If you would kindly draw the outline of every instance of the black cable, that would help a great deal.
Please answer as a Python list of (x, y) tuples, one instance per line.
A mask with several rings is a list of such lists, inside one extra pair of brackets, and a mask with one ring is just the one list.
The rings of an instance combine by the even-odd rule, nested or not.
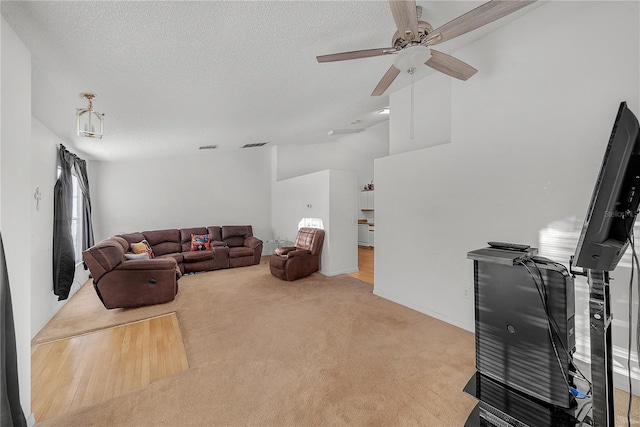
[[(631, 271), (628, 290), (629, 294), (628, 301), (628, 332), (627, 365), (629, 396), (627, 410), (627, 421), (628, 427), (631, 427), (632, 391), (631, 364), (631, 353), (633, 332), (632, 323), (632, 311), (633, 307), (632, 303), (633, 289), (633, 281), (635, 270), (635, 265), (632, 258)], [(633, 243), (631, 243), (632, 249), (633, 247)]]
[(585, 396), (590, 396), (592, 393), (592, 384), (579, 368), (573, 361), (573, 355), (565, 346), (563, 341), (556, 321), (550, 314), (548, 310), (548, 295), (546, 291), (546, 285), (539, 266), (534, 259), (530, 259), (536, 268), (542, 287), (545, 299), (545, 304), (547, 304), (547, 308), (545, 311), (548, 320), (557, 338), (571, 365), (575, 369), (575, 373), (579, 374), (578, 377), (587, 382), (589, 389)]
[[(633, 280), (637, 267), (638, 271), (637, 277), (638, 283), (638, 294), (640, 297), (640, 265), (635, 248), (635, 236), (633, 226), (635, 222), (635, 215), (630, 215), (624, 218), (625, 223), (624, 226), (632, 251), (631, 270), (629, 285), (628, 308), (628, 336), (627, 367), (629, 391), (629, 396), (627, 410), (627, 424), (631, 427), (631, 416), (633, 396), (631, 370), (631, 353), (633, 330), (632, 316), (633, 304)], [(636, 352), (640, 358), (640, 328), (637, 327), (640, 325), (640, 311), (639, 309), (636, 325)], [(631, 218), (631, 228), (627, 224), (626, 219)]]
[[(541, 289), (536, 280), (534, 275), (528, 266), (522, 261), (518, 261), (518, 263), (524, 266), (527, 270), (535, 285), (541, 300), (547, 319), (547, 328), (554, 353), (559, 367), (565, 383), (569, 392), (569, 393), (573, 395), (572, 388), (570, 384), (567, 376), (564, 370), (553, 336), (551, 323), (552, 323), (551, 317), (549, 312), (548, 307), (546, 296), (546, 290)], [(561, 340), (559, 341), (564, 348), (564, 346)]]

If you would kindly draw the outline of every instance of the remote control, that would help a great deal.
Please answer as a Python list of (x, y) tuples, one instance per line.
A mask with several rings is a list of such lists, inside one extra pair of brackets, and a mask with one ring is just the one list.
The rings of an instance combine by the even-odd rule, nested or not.
[(529, 245), (500, 242), (491, 241), (487, 243), (493, 248), (519, 251), (525, 251), (529, 249), (530, 247)]

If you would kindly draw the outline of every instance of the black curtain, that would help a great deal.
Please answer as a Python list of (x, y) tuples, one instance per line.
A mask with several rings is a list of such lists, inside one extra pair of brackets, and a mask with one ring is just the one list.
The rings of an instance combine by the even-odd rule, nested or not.
[(6, 426), (23, 427), (27, 425), (26, 419), (20, 404), (16, 346), (13, 312), (4, 249), (1, 236), (0, 237), (0, 334), (1, 361), (0, 384), (0, 426)]
[(94, 245), (94, 240), (91, 216), (91, 201), (89, 188), (89, 184), (86, 165), (86, 161), (77, 157), (74, 157), (74, 167), (83, 198), (82, 234), (82, 250), (86, 250)]
[(60, 175), (54, 187), (54, 218), (53, 241), (53, 291), (60, 301), (67, 299), (73, 282), (75, 271), (75, 259), (74, 248), (71, 230), (72, 204), (73, 193), (71, 169), (74, 163), (74, 156), (61, 144), (58, 153), (58, 165), (60, 169)]

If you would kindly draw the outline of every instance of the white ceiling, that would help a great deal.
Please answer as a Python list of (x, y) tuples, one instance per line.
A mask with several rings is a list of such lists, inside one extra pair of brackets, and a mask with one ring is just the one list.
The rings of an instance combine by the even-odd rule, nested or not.
[[(410, 83), (409, 77), (401, 75), (384, 96), (370, 97), (371, 92), (393, 61), (389, 56), (320, 64), (315, 59), (316, 55), (390, 46), (395, 27), (388, 3), (384, 1), (140, 1), (49, 1), (39, 2), (2, 0), (2, 14), (32, 53), (32, 114), (78, 152), (91, 159), (120, 160), (198, 153), (198, 146), (219, 145), (218, 150), (202, 152), (212, 156), (216, 151), (235, 150), (247, 143), (291, 144), (318, 143), (339, 139), (326, 133), (332, 129), (370, 126), (383, 120), (376, 112), (388, 105), (388, 94)], [(75, 109), (87, 106), (80, 96), (82, 92), (96, 92), (95, 109), (105, 114), (105, 137), (101, 140), (76, 137), (75, 132)], [(418, 1), (424, 10), (422, 18), (435, 28), (483, 3), (479, 1)], [(469, 34), (439, 45), (437, 49), (450, 54), (461, 47), (531, 10), (529, 6), (514, 14)], [(425, 66), (424, 76), (433, 72)]]

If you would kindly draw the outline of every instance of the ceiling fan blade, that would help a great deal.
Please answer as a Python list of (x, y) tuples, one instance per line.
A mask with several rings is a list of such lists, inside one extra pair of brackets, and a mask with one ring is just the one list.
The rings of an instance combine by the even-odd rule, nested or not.
[(449, 55), (431, 49), (431, 58), (425, 62), (425, 65), (450, 76), (462, 80), (466, 80), (473, 76), (477, 71), (477, 70), (464, 62)]
[(534, 2), (536, 0), (492, 0), (458, 17), (436, 29), (431, 32), (423, 44), (426, 45), (434, 45), (456, 37), (481, 27), (512, 13)]
[(383, 94), (392, 83), (399, 74), (400, 70), (392, 64), (391, 66), (382, 78), (372, 93), (372, 96), (378, 96)]
[(404, 37), (407, 31), (410, 31), (413, 35), (410, 41), (418, 37), (418, 18), (415, 0), (389, 0), (392, 14), (398, 30), (399, 34)]
[(363, 58), (379, 56), (387, 54), (391, 54), (396, 53), (396, 49), (393, 46), (388, 48), (382, 48), (363, 50), (354, 51), (331, 54), (318, 56), (316, 58), (319, 63), (327, 62), (331, 62)]

